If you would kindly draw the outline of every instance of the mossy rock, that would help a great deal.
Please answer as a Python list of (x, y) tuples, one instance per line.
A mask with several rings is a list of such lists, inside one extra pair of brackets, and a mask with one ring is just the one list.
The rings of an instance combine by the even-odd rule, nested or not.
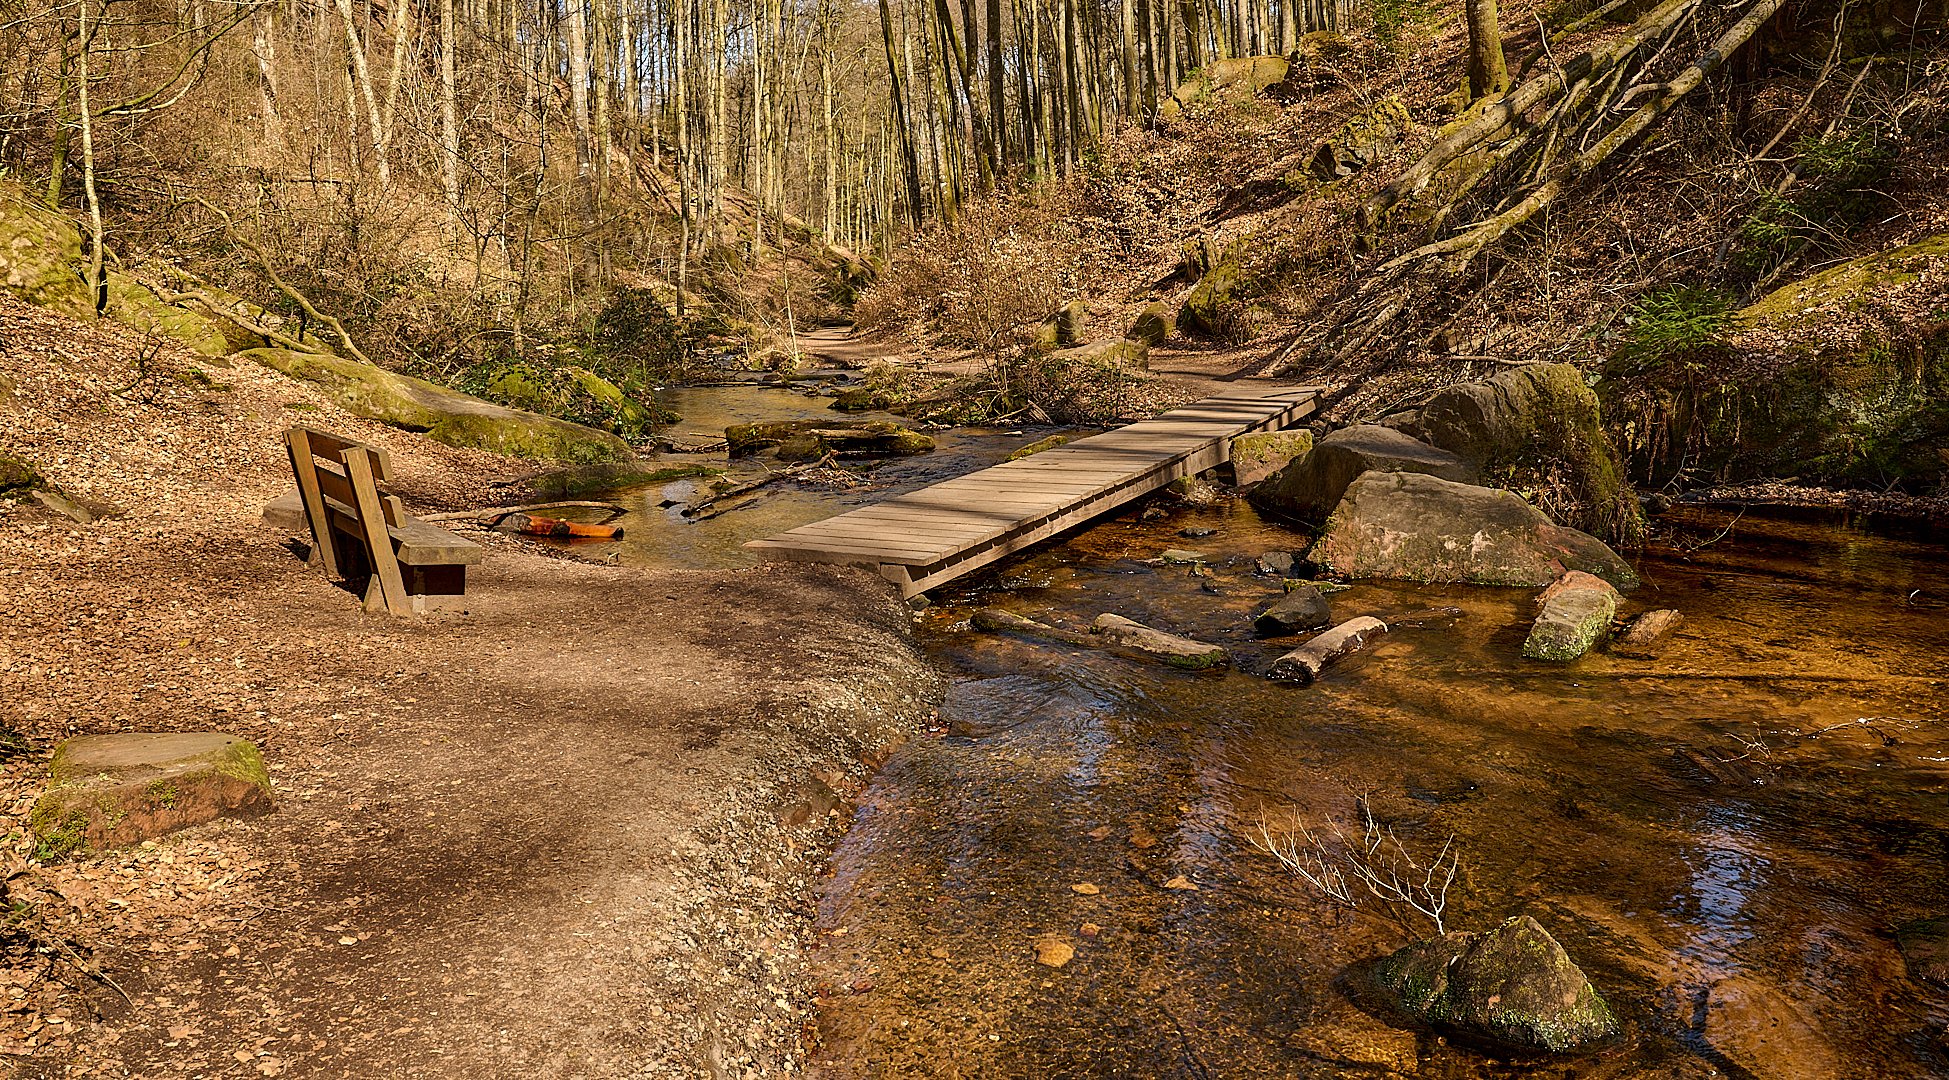
[(813, 421), (785, 421), (734, 425), (725, 429), (730, 457), (742, 457), (764, 450), (771, 450), (783, 461), (812, 461), (832, 453), (859, 453), (903, 456), (929, 452), (936, 448), (933, 438), (888, 421), (834, 423)]
[(428, 436), (452, 446), (487, 450), (512, 456), (589, 463), (629, 460), (634, 455), (627, 443), (613, 434), (560, 419), (502, 406), (422, 380), (343, 358), (281, 349), (251, 349), (239, 355), (285, 374), (320, 386), (345, 410)]
[(1091, 307), (1085, 300), (1073, 299), (1045, 317), (1038, 325), (1033, 336), (1033, 346), (1044, 351), (1075, 345), (1086, 330)]
[(114, 320), (139, 331), (175, 340), (195, 351), (211, 357), (225, 356), (234, 350), (231, 342), (215, 321), (189, 308), (167, 303), (133, 276), (112, 270), (107, 276), (108, 298), (105, 313)]
[(1571, 571), (1548, 588), (1539, 599), (1541, 609), (1523, 645), (1522, 654), (1528, 658), (1556, 662), (1570, 662), (1582, 657), (1610, 634), (1620, 596), (1609, 583), (1586, 573)]
[(82, 275), (82, 237), (74, 222), (13, 181), (0, 179), (0, 284), (26, 303), (78, 318), (92, 318), (95, 304)]
[(1844, 263), (1778, 289), (1736, 314), (1737, 338), (1724, 357), (1709, 363), (1671, 362), (1649, 365), (1620, 356), (1607, 366), (1597, 389), (1634, 472), (1658, 486), (1676, 477), (1690, 483), (1793, 476), (1804, 482), (1885, 489), (1892, 485), (1923, 495), (1949, 490), (1949, 304), (1941, 300), (1943, 276), (1949, 273), (1949, 232), (1919, 242)]
[(1048, 436), (1025, 445), (1010, 453), (1006, 460), (1011, 461), (1020, 460), (1048, 450), (1057, 448), (1068, 443), (1069, 435), (1059, 433)]
[(1240, 239), (1229, 245), (1213, 259), (1198, 282), (1188, 294), (1180, 307), (1177, 324), (1208, 335), (1222, 334), (1224, 314), (1237, 298), (1245, 279), (1244, 260), (1247, 249), (1246, 241)]
[(1174, 331), (1176, 321), (1169, 306), (1161, 301), (1147, 304), (1141, 311), (1124, 336), (1129, 339), (1143, 342), (1149, 347), (1155, 348), (1163, 344)]
[(1229, 449), (1235, 484), (1241, 487), (1247, 487), (1273, 477), (1295, 460), (1305, 457), (1314, 447), (1313, 431), (1302, 429), (1252, 433), (1232, 438)]
[(1250, 97), (1282, 82), (1287, 78), (1291, 62), (1284, 56), (1248, 56), (1215, 61), (1198, 70), (1174, 89), (1169, 97), (1159, 105), (1157, 116), (1158, 122), (1167, 123), (1180, 117), (1186, 107), (1207, 100), (1230, 97)]
[(163, 267), (163, 272), (174, 275), (185, 290), (193, 289), (209, 297), (212, 302), (196, 299), (185, 301), (183, 308), (207, 320), (224, 339), (229, 353), (279, 346), (251, 325), (264, 327), (300, 341), (308, 352), (335, 355), (337, 350), (317, 335), (311, 326), (305, 326), (303, 334), (299, 336), (300, 320), (281, 315), (173, 267)]
[(1400, 147), (1407, 134), (1414, 127), (1412, 118), (1404, 102), (1397, 96), (1390, 95), (1354, 114), (1318, 148), (1309, 166), (1313, 176), (1322, 182), (1330, 182), (1359, 173)]
[(1520, 915), (1487, 932), (1454, 932), (1407, 946), (1379, 962), (1372, 971), (1376, 985), (1404, 1011), (1432, 1025), (1482, 1043), (1531, 1051), (1566, 1052), (1616, 1037), (1621, 1029), (1609, 1006), (1561, 946), (1535, 919)]
[(1629, 547), (1641, 542), (1644, 526), (1642, 514), (1623, 462), (1606, 430), (1602, 407), (1580, 369), (1566, 364), (1531, 364), (1505, 371), (1489, 379), (1445, 388), (1416, 413), (1388, 419), (1385, 423), (1460, 457), (1484, 475), (1497, 477), (1511, 486), (1561, 489), (1568, 497), (1554, 507), (1564, 523)]
[(1074, 366), (1103, 367), (1125, 370), (1145, 370), (1148, 366), (1149, 348), (1144, 342), (1126, 338), (1107, 338), (1101, 340), (1050, 354), (1051, 361)]
[(28, 819), (38, 858), (46, 860), (129, 845), (216, 818), (257, 814), (272, 810), (271, 785), (261, 756), (253, 743), (222, 733), (137, 733), (74, 737), (58, 745), (50, 765), (49, 786), (34, 805)]
[(43, 479), (35, 466), (28, 462), (5, 454), (0, 454), (0, 493), (15, 492), (36, 487), (43, 483)]
[(724, 472), (721, 468), (694, 463), (672, 466), (649, 460), (631, 459), (617, 462), (573, 466), (544, 474), (527, 481), (527, 486), (537, 498), (550, 499), (578, 498), (602, 492), (660, 484), (680, 479), (714, 476)]

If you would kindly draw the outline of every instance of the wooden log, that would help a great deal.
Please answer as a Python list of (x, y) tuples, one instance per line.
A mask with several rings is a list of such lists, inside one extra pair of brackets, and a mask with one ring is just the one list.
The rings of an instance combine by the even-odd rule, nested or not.
[(625, 534), (622, 526), (576, 522), (540, 516), (515, 513), (502, 516), (493, 526), (494, 530), (562, 539), (619, 539)]
[(453, 521), (492, 520), (518, 513), (525, 514), (533, 511), (578, 508), (600, 509), (608, 512), (610, 518), (628, 512), (626, 507), (610, 502), (583, 500), (556, 501), (419, 515), (421, 521)]
[(1205, 670), (1227, 665), (1230, 660), (1229, 652), (1221, 647), (1166, 633), (1114, 614), (1106, 613), (1099, 616), (1092, 625), (1092, 631), (1114, 645), (1184, 670)]
[(978, 609), (971, 618), (971, 623), (976, 629), (996, 633), (1014, 633), (1074, 645), (1085, 646), (1093, 644), (1087, 635), (1055, 627), (997, 608)]
[(1373, 639), (1387, 632), (1388, 626), (1374, 617), (1362, 616), (1346, 621), (1326, 631), (1276, 660), (1270, 671), (1271, 678), (1307, 684), (1314, 682), (1326, 668), (1365, 647)]

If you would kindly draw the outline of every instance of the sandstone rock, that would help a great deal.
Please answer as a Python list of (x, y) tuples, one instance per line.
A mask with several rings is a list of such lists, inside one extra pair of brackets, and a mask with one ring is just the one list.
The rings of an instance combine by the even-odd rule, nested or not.
[(285, 534), (295, 536), (306, 534), (308, 529), (300, 493), (295, 487), (266, 503), (261, 514), (262, 521), (268, 526)]
[(228, 339), (214, 321), (189, 308), (166, 303), (145, 285), (130, 275), (111, 270), (107, 275), (107, 304), (103, 313), (116, 321), (140, 331), (175, 340), (206, 356), (224, 356), (232, 351)]
[(1374, 638), (1387, 632), (1387, 626), (1378, 619), (1362, 616), (1343, 622), (1275, 660), (1268, 674), (1275, 679), (1310, 684), (1328, 667), (1365, 647)]
[(1073, 959), (1075, 952), (1074, 946), (1056, 935), (1048, 934), (1035, 938), (1034, 947), (1038, 964), (1054, 968), (1062, 968)]
[(1683, 622), (1683, 615), (1676, 610), (1660, 609), (1639, 614), (1612, 642), (1609, 651), (1617, 655), (1638, 658), (1653, 658), (1661, 652), (1669, 637)]
[(1254, 619), (1254, 629), (1260, 637), (1285, 636), (1325, 627), (1331, 623), (1330, 607), (1325, 597), (1312, 585), (1303, 585), (1287, 593)]
[(26, 461), (0, 454), (0, 492), (5, 492), (34, 487), (42, 483), (42, 479), (35, 467)]
[(513, 456), (589, 462), (617, 461), (633, 457), (629, 445), (613, 434), (555, 418), (498, 405), (426, 381), (341, 357), (260, 347), (239, 355), (294, 378), (317, 384), (347, 411), (425, 434), (449, 445), (487, 450)]
[(1089, 645), (1093, 643), (1087, 635), (1054, 627), (1002, 609), (989, 607), (979, 609), (971, 616), (971, 624), (974, 628), (989, 632), (1016, 633), (1073, 645)]
[(1195, 671), (1211, 669), (1229, 664), (1230, 655), (1224, 648), (1165, 633), (1113, 614), (1106, 613), (1099, 616), (1092, 625), (1092, 631), (1114, 645), (1137, 652), (1176, 668)]
[(1175, 331), (1175, 319), (1169, 306), (1160, 301), (1146, 304), (1125, 335), (1129, 339), (1143, 342), (1150, 347), (1158, 347)]
[(260, 755), (252, 743), (221, 733), (128, 733), (71, 738), (57, 746), (50, 768), (50, 785), (31, 810), (29, 822), (42, 858), (127, 845), (220, 817), (260, 813), (272, 809), (270, 782)]
[(1268, 479), (1282, 470), (1295, 459), (1302, 458), (1313, 449), (1314, 441), (1313, 433), (1306, 429), (1254, 433), (1235, 437), (1230, 443), (1230, 455), (1236, 485), (1246, 487)]
[(1475, 483), (1476, 471), (1454, 454), (1435, 448), (1390, 428), (1360, 424), (1325, 435), (1305, 456), (1296, 459), (1250, 494), (1254, 504), (1272, 512), (1310, 522), (1320, 522), (1339, 505), (1349, 486), (1362, 475), (1371, 471), (1424, 473), (1460, 483)]
[(1585, 533), (1555, 525), (1544, 514), (1511, 492), (1468, 485), (1416, 473), (1371, 472), (1354, 481), (1309, 553), (1310, 560), (1335, 576), (1540, 587), (1548, 585), (1568, 570), (1584, 570), (1624, 590), (1639, 583), (1635, 571), (1602, 542)]
[(1611, 1010), (1563, 948), (1545, 929), (1529, 916), (1517, 916), (1488, 932), (1453, 932), (1407, 946), (1381, 961), (1374, 970), (1375, 982), (1400, 1008), (1428, 1023), (1488, 1043), (1524, 1049), (1563, 1052), (1619, 1034), (1619, 1026)]
[(1008, 454), (1007, 460), (1013, 461), (1032, 456), (1038, 453), (1065, 445), (1069, 440), (1069, 436), (1065, 434), (1054, 434), (1028, 444)]
[(1754, 975), (1732, 975), (1713, 984), (1707, 994), (1703, 1035), (1712, 1048), (1757, 1077), (1837, 1077), (1855, 1075), (1841, 1065), (1839, 1055), (1826, 1036), (1819, 1019), (1791, 995)]
[(1580, 370), (1568, 364), (1531, 364), (1509, 370), (1486, 380), (1449, 387), (1416, 412), (1384, 421), (1423, 441), (1456, 454), (1483, 474), (1546, 474), (1567, 479), (1573, 501), (1566, 524), (1609, 538), (1635, 542), (1643, 530), (1642, 514), (1623, 465), (1604, 428), (1600, 403)]
[(1407, 108), (1399, 96), (1389, 96), (1356, 113), (1318, 148), (1309, 166), (1314, 176), (1322, 182), (1330, 182), (1359, 172), (1399, 147), (1414, 123)]
[(63, 492), (47, 487), (38, 487), (30, 491), (30, 497), (43, 508), (81, 525), (90, 525), (103, 518), (115, 516), (118, 512), (113, 508), (101, 504), (72, 497)]
[(1539, 599), (1541, 610), (1523, 646), (1522, 655), (1533, 659), (1566, 662), (1580, 658), (1608, 635), (1620, 596), (1608, 582), (1582, 571), (1570, 571), (1547, 588)]
[(1250, 56), (1217, 60), (1205, 65), (1193, 77), (1178, 85), (1158, 107), (1157, 118), (1160, 123), (1168, 123), (1180, 117), (1187, 106), (1215, 98), (1248, 97), (1280, 83), (1287, 77), (1290, 64), (1284, 56)]
[(888, 421), (853, 422), (783, 421), (734, 425), (725, 429), (730, 456), (738, 457), (773, 448), (780, 459), (787, 461), (811, 461), (836, 452), (908, 455), (930, 452), (936, 446), (932, 438)]
[(1949, 915), (1908, 922), (1896, 930), (1896, 935), (1907, 970), (1911, 978), (1949, 987)]

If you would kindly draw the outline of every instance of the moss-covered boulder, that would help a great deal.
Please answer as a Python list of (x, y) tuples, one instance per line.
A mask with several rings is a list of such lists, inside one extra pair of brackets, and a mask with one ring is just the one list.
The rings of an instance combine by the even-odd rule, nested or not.
[(1635, 588), (1639, 580), (1633, 568), (1596, 537), (1552, 523), (1542, 512), (1512, 492), (1458, 483), (1417, 472), (1373, 472), (1360, 476), (1349, 487), (1307, 556), (1332, 576), (1538, 587), (1550, 584), (1569, 570), (1583, 570), (1621, 589)]
[(1534, 919), (1520, 915), (1487, 932), (1454, 932), (1407, 946), (1376, 964), (1373, 975), (1377, 986), (1404, 1011), (1438, 1028), (1495, 1046), (1554, 1052), (1569, 1051), (1616, 1036), (1621, 1029), (1609, 1006), (1559, 943)]
[(1284, 56), (1247, 56), (1215, 61), (1198, 70), (1173, 90), (1168, 98), (1159, 104), (1157, 120), (1167, 123), (1179, 118), (1186, 107), (1209, 100), (1250, 97), (1282, 82), (1288, 75), (1290, 61)]
[(67, 216), (48, 208), (44, 202), (15, 181), (0, 179), (0, 284), (24, 302), (79, 318), (93, 317), (94, 303), (82, 275), (82, 235)]
[(1544, 591), (1538, 600), (1540, 611), (1521, 649), (1524, 657), (1556, 662), (1568, 662), (1580, 658), (1609, 635), (1620, 598), (1616, 589), (1604, 580), (1580, 571), (1570, 571)]
[(1229, 450), (1235, 483), (1241, 487), (1251, 486), (1273, 477), (1295, 460), (1305, 457), (1314, 448), (1314, 435), (1309, 429), (1301, 429), (1252, 433), (1232, 438)]
[(543, 361), (504, 361), (475, 368), (462, 383), (465, 389), (495, 403), (612, 432), (627, 439), (640, 440), (654, 428), (680, 419), (668, 410), (638, 401), (612, 382), (590, 370), (570, 364), (554, 364)]
[(1294, 459), (1250, 494), (1254, 504), (1279, 516), (1317, 524), (1339, 506), (1351, 483), (1367, 472), (1405, 472), (1424, 473), (1460, 483), (1473, 483), (1478, 477), (1476, 470), (1456, 454), (1428, 445), (1394, 429), (1373, 425), (1357, 425), (1334, 431), (1318, 441), (1308, 452)]
[(337, 350), (318, 335), (308, 321), (281, 315), (174, 267), (161, 267), (161, 271), (171, 277), (173, 283), (185, 293), (195, 292), (198, 296), (183, 302), (183, 307), (209, 321), (223, 337), (230, 352), (277, 347), (277, 342), (260, 331), (264, 328), (301, 342), (308, 353), (335, 354)]
[(104, 313), (116, 321), (142, 332), (172, 339), (199, 353), (210, 356), (225, 356), (234, 349), (216, 322), (189, 308), (168, 303), (137, 279), (125, 273), (110, 271), (107, 276), (107, 304)]
[(347, 411), (430, 436), (449, 445), (487, 450), (512, 456), (585, 462), (624, 461), (634, 456), (628, 444), (613, 434), (560, 419), (502, 406), (423, 380), (335, 356), (266, 348), (248, 350), (238, 355), (321, 388)]
[(1218, 336), (1224, 332), (1226, 313), (1238, 298), (1246, 278), (1244, 263), (1248, 245), (1244, 239), (1233, 242), (1213, 258), (1201, 277), (1181, 304), (1177, 321), (1178, 325), (1206, 335)]
[(219, 817), (248, 815), (272, 810), (271, 786), (261, 755), (251, 742), (221, 733), (136, 733), (74, 737), (58, 745), (51, 763), (48, 787), (32, 808), (29, 821), (40, 858), (47, 859), (132, 844)]
[(19, 491), (39, 486), (43, 481), (36, 467), (24, 460), (0, 453), (0, 494)]
[(1033, 345), (1037, 348), (1046, 351), (1076, 344), (1087, 330), (1090, 309), (1086, 300), (1072, 299), (1041, 320), (1033, 334)]
[(1553, 513), (1567, 524), (1615, 542), (1634, 546), (1643, 535), (1643, 517), (1624, 465), (1605, 428), (1601, 404), (1580, 370), (1568, 364), (1534, 364), (1512, 369), (1485, 380), (1448, 387), (1415, 412), (1386, 420), (1387, 424), (1458, 456), (1483, 474), (1513, 488), (1527, 488), (1549, 493)]
[(731, 457), (743, 457), (768, 449), (783, 461), (812, 461), (834, 453), (904, 456), (929, 452), (936, 447), (931, 437), (887, 421), (843, 423), (810, 421), (783, 421), (734, 425), (726, 429), (727, 446)]
[(1659, 486), (1677, 476), (1689, 482), (1792, 476), (1806, 482), (1885, 488), (1894, 485), (1922, 495), (1949, 490), (1949, 300), (1949, 232), (1835, 266), (1778, 289), (1735, 314), (1715, 356), (1623, 350), (1609, 363), (1597, 388), (1634, 472)]
[(1129, 339), (1143, 342), (1150, 347), (1160, 346), (1175, 331), (1175, 321), (1170, 306), (1157, 300), (1144, 306), (1124, 336)]
[(1399, 148), (1414, 124), (1405, 103), (1397, 96), (1390, 95), (1364, 108), (1352, 116), (1319, 147), (1308, 166), (1314, 177), (1323, 182), (1330, 182), (1359, 173)]

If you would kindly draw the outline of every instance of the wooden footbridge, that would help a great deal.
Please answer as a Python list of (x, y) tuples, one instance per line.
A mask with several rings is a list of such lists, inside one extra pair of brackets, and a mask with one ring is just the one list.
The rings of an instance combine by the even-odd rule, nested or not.
[(781, 560), (839, 563), (874, 568), (910, 597), (1015, 553), (1190, 475), (1194, 476), (1229, 461), (1231, 439), (1239, 434), (1282, 429), (1313, 413), (1319, 401), (1318, 387), (1237, 389), (1149, 419), (944, 482), (744, 545)]

